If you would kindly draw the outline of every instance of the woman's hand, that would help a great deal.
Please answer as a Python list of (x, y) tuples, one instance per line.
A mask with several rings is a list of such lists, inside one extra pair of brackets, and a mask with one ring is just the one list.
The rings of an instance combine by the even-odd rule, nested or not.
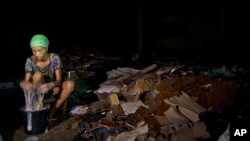
[(20, 86), (23, 90), (30, 91), (31, 91), (33, 87), (32, 88), (32, 83), (26, 81), (22, 81), (21, 83), (20, 81)]
[(40, 88), (40, 93), (45, 94), (49, 92), (54, 86), (54, 83), (52, 82), (48, 83), (46, 83), (41, 85)]

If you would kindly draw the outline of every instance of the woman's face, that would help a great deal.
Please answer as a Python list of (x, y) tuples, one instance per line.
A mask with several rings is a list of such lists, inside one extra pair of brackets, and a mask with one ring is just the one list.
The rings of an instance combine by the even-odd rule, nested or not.
[(32, 50), (33, 55), (36, 57), (37, 61), (45, 61), (46, 60), (47, 52), (47, 48), (42, 47), (38, 46), (35, 46), (31, 48)]

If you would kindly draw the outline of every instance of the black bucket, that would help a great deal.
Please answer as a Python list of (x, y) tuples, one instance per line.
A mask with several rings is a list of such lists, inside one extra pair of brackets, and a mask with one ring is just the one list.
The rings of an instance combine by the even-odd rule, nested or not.
[(22, 113), (23, 117), (23, 122), (24, 130), (26, 134), (33, 135), (38, 134), (45, 133), (48, 124), (48, 120), (49, 110), (50, 106), (48, 105), (44, 105), (42, 110), (36, 111), (26, 111), (25, 108), (26, 106), (21, 107), (20, 109)]

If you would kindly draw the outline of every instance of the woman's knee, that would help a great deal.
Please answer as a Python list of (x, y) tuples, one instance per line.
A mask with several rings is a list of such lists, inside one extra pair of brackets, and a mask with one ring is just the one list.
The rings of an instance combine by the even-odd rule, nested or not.
[(42, 82), (43, 80), (43, 74), (40, 72), (38, 71), (34, 73), (32, 77), (32, 81), (38, 83), (38, 82)]
[(75, 86), (75, 85), (74, 81), (70, 80), (65, 80), (67, 81), (64, 81), (62, 86), (63, 88), (64, 89), (68, 89), (66, 90), (73, 91)]

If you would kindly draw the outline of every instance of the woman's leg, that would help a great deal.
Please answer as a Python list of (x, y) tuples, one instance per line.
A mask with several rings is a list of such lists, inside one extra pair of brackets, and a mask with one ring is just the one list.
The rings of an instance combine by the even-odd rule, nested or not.
[(55, 106), (58, 108), (61, 107), (61, 106), (71, 94), (73, 92), (75, 85), (74, 86), (74, 81), (68, 80), (67, 80), (63, 82), (62, 86), (62, 90), (58, 99), (56, 102)]
[[(62, 105), (67, 99), (71, 94), (73, 91), (75, 86), (74, 81), (68, 80), (66, 81), (64, 81), (62, 85), (62, 89), (58, 99), (53, 107), (50, 111), (49, 117), (50, 119), (53, 118), (54, 114), (58, 108), (60, 108)], [(54, 94), (57, 94), (58, 90), (59, 89), (54, 89)]]
[(34, 73), (32, 77), (32, 82), (34, 85), (38, 85), (38, 86), (42, 84), (43, 82), (44, 84), (44, 78), (42, 73), (38, 71)]

